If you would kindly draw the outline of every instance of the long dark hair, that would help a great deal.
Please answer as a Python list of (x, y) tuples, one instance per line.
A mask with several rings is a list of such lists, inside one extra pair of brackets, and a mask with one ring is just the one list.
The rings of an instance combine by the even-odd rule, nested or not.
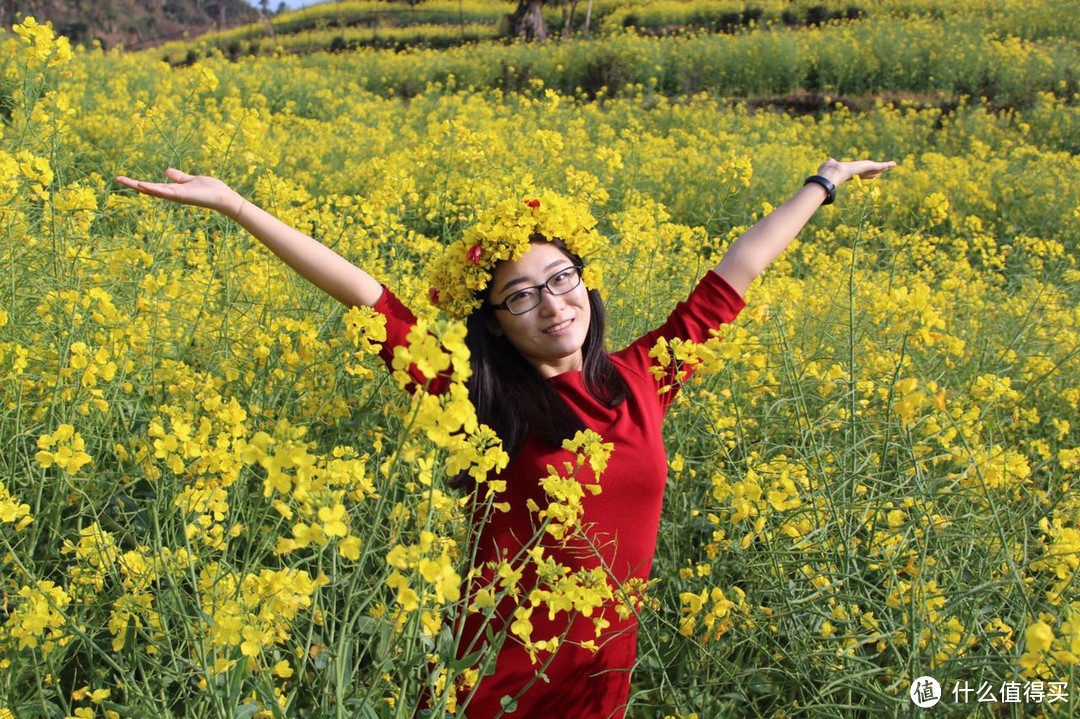
[[(466, 344), (470, 350), (471, 376), (468, 382), (469, 396), (476, 409), (479, 421), (492, 427), (501, 439), (511, 461), (520, 453), (530, 432), (540, 441), (556, 447), (585, 427), (582, 421), (533, 366), (529, 364), (505, 337), (492, 334), (486, 326), (494, 317), (494, 310), (487, 301), (491, 287), (491, 282), (478, 296), (486, 302), (466, 320)], [(599, 290), (589, 288), (590, 324), (582, 346), (584, 387), (597, 401), (612, 409), (625, 401), (628, 390), (626, 383), (616, 369), (605, 349), (605, 311)], [(471, 476), (463, 473), (448, 481), (451, 487), (471, 490), (475, 484)], [(583, 264), (580, 257), (571, 252), (558, 238), (551, 240), (574, 264)], [(534, 236), (533, 241), (550, 241), (541, 236)]]

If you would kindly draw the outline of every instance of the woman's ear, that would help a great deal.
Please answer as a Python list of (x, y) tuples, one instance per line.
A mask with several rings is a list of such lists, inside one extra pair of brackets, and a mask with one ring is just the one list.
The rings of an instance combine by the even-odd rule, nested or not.
[(485, 327), (489, 333), (495, 336), (502, 336), (503, 332), (501, 328), (493, 317), (484, 317), (484, 323)]

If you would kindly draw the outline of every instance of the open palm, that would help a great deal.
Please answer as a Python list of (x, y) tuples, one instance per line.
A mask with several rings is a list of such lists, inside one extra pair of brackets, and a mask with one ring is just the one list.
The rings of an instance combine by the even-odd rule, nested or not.
[(873, 179), (897, 165), (895, 161), (881, 162), (865, 160), (842, 162), (830, 158), (819, 167), (818, 174), (827, 177), (837, 185), (857, 176), (863, 179)]
[(165, 175), (172, 182), (163, 183), (145, 182), (122, 176), (115, 177), (118, 183), (144, 194), (170, 200), (179, 203), (203, 207), (225, 213), (237, 210), (242, 203), (242, 198), (222, 181), (212, 177), (191, 175), (174, 168), (168, 168)]

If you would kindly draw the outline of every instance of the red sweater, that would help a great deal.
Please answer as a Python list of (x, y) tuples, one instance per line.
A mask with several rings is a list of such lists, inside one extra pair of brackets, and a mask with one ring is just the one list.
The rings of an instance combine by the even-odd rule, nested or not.
[[(732, 321), (745, 305), (741, 296), (718, 274), (710, 270), (684, 302), (679, 302), (664, 324), (610, 356), (630, 389), (626, 401), (611, 410), (598, 402), (585, 390), (581, 371), (566, 372), (548, 380), (560, 395), (588, 426), (615, 447), (600, 478), (601, 494), (584, 493), (581, 524), (588, 541), (580, 536), (561, 542), (548, 535), (543, 539), (544, 555), (575, 571), (607, 566), (612, 589), (629, 578), (648, 579), (655, 550), (667, 471), (667, 458), (661, 431), (662, 421), (678, 387), (660, 395), (659, 391), (670, 379), (657, 380), (648, 369), (655, 361), (647, 355), (660, 337), (702, 341), (710, 339), (710, 330)], [(551, 620), (546, 606), (536, 607), (531, 616), (533, 642), (568, 633), (554, 655), (539, 650), (534, 664), (519, 640), (509, 631), (497, 658), (495, 674), (482, 679), (464, 711), (471, 719), (489, 719), (500, 712), (500, 697), (517, 695), (550, 657), (551, 662), (544, 671), (550, 682), (538, 679), (517, 700), (517, 717), (558, 716), (607, 719), (623, 717), (636, 655), (637, 618), (621, 619), (611, 603), (589, 617), (560, 610)], [(549, 501), (538, 480), (574, 457), (571, 452), (543, 444), (530, 435), (518, 455), (498, 477), (507, 481), (506, 491), (496, 495), (496, 501), (510, 503), (510, 512), (495, 512), (480, 530), (476, 566), (499, 561), (501, 551), (510, 557), (533, 536), (538, 521), (525, 505), (530, 498), (543, 509)], [(395, 346), (402, 343), (415, 318), (386, 287), (374, 309), (387, 316), (387, 340), (380, 355), (389, 363)], [(496, 608), (495, 633), (504, 621), (512, 621), (516, 606), (529, 606), (528, 593), (536, 582), (535, 573), (527, 570), (518, 585), (525, 590), (519, 598), (509, 596)], [(473, 613), (466, 618), (459, 656), (464, 655), (473, 636), (483, 642), (482, 613)], [(577, 476), (585, 484), (597, 482), (587, 464)], [(598, 637), (593, 620), (600, 615), (610, 623)], [(487, 568), (472, 589), (489, 584), (493, 573)], [(578, 645), (591, 639), (599, 649), (593, 652)]]

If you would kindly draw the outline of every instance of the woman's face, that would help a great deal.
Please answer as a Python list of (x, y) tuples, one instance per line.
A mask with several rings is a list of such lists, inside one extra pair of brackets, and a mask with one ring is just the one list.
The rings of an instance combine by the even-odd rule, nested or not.
[[(540, 305), (517, 316), (504, 309), (496, 309), (494, 321), (487, 327), (496, 335), (504, 336), (544, 378), (582, 369), (582, 349), (591, 319), (591, 311), (586, 287), (583, 282), (565, 294), (554, 295), (546, 289), (540, 290)], [(547, 242), (535, 242), (519, 260), (500, 262), (495, 268), (488, 302), (497, 305), (523, 289), (540, 285), (573, 266), (573, 261), (554, 244)]]

